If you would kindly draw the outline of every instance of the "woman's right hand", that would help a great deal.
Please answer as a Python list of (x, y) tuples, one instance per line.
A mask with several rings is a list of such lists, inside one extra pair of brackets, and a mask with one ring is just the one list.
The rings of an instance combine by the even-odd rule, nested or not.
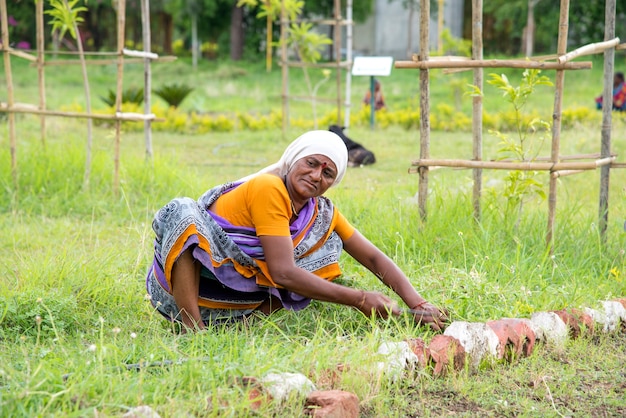
[(417, 324), (430, 326), (435, 331), (443, 331), (448, 324), (450, 320), (449, 312), (444, 308), (440, 308), (426, 301), (423, 301), (410, 310), (413, 314), (415, 320)]
[(396, 302), (380, 292), (368, 291), (361, 290), (361, 295), (354, 307), (361, 311), (365, 315), (369, 317), (373, 314), (382, 318), (388, 318), (390, 314), (393, 315), (400, 315), (400, 310), (398, 305)]

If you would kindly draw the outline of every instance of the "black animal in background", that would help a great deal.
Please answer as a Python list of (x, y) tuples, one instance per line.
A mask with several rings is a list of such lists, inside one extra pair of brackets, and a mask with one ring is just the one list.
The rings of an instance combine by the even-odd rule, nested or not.
[(372, 164), (376, 162), (375, 156), (372, 152), (366, 149), (365, 147), (349, 138), (344, 132), (344, 127), (336, 125), (332, 125), (328, 127), (330, 131), (336, 134), (342, 139), (346, 146), (348, 151), (348, 160), (349, 166), (359, 166)]

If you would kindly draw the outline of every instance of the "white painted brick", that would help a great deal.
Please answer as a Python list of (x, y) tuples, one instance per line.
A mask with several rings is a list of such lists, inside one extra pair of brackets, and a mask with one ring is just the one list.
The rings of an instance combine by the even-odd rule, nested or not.
[(498, 337), (492, 329), (483, 323), (473, 323), (462, 321), (455, 321), (446, 328), (444, 334), (456, 338), (464, 348), (470, 359), (470, 363), (473, 368), (477, 367), (482, 359), (488, 356), (497, 357), (500, 342)]
[(286, 400), (291, 394), (296, 393), (305, 397), (316, 389), (314, 385), (305, 375), (298, 373), (269, 373), (260, 379), (264, 389), (266, 389), (275, 400), (282, 401)]
[(378, 371), (390, 375), (394, 380), (401, 376), (406, 369), (413, 370), (418, 364), (419, 360), (416, 354), (411, 349), (408, 343), (404, 341), (400, 342), (383, 342), (379, 347), (378, 354), (384, 357), (383, 361), (377, 363)]
[(537, 338), (547, 344), (550, 344), (558, 346), (562, 346), (565, 342), (568, 336), (568, 327), (556, 313), (552, 312), (537, 312), (532, 315), (530, 319), (534, 326), (534, 330)]

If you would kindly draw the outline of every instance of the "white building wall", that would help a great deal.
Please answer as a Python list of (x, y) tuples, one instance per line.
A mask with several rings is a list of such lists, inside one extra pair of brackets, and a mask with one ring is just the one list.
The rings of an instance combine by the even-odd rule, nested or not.
[[(399, 60), (409, 59), (411, 54), (419, 52), (419, 22), (420, 16), (419, 9), (415, 10), (409, 23), (409, 11), (403, 7), (401, 0), (376, 0), (373, 14), (365, 23), (353, 25), (353, 49), (355, 55), (378, 56), (391, 56)], [(444, 0), (444, 27), (449, 28), (454, 37), (461, 37), (463, 28), (463, 14), (464, 0)], [(437, 9), (432, 7), (429, 33), (431, 50), (437, 48)], [(409, 27), (411, 27), (410, 53), (406, 55), (409, 48)]]

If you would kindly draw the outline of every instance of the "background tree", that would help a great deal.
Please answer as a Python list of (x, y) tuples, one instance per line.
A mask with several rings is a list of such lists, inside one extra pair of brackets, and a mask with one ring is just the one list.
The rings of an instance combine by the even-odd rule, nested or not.
[[(515, 55), (530, 51), (523, 47), (524, 28), (529, 25), (529, 19), (535, 22), (532, 53), (554, 53), (556, 48), (560, 2), (556, 1), (522, 0), (491, 0), (484, 3), (484, 14), (483, 43), (486, 51)], [(576, 1), (570, 3), (569, 22), (569, 44), (575, 46), (580, 46), (590, 43), (604, 40), (605, 1)], [(617, 0), (616, 35), (622, 39), (626, 39), (626, 25), (618, 24), (626, 20), (626, 0)], [(464, 37), (471, 38), (471, 1), (465, 1)], [(528, 19), (529, 5), (534, 6), (532, 16)], [(519, 16), (526, 16), (526, 19), (520, 19)]]
[[(308, 18), (315, 17), (332, 18), (334, 15), (334, 0), (307, 0), (302, 10), (302, 16)], [(363, 22), (372, 14), (373, 10), (374, 0), (353, 0), (352, 5), (353, 21), (358, 22)], [(328, 47), (328, 56), (331, 61), (335, 59), (334, 54), (334, 49), (331, 42)], [(333, 25), (328, 25), (328, 37), (334, 42), (334, 34)], [(342, 17), (345, 18), (346, 0), (341, 0), (341, 9)]]

